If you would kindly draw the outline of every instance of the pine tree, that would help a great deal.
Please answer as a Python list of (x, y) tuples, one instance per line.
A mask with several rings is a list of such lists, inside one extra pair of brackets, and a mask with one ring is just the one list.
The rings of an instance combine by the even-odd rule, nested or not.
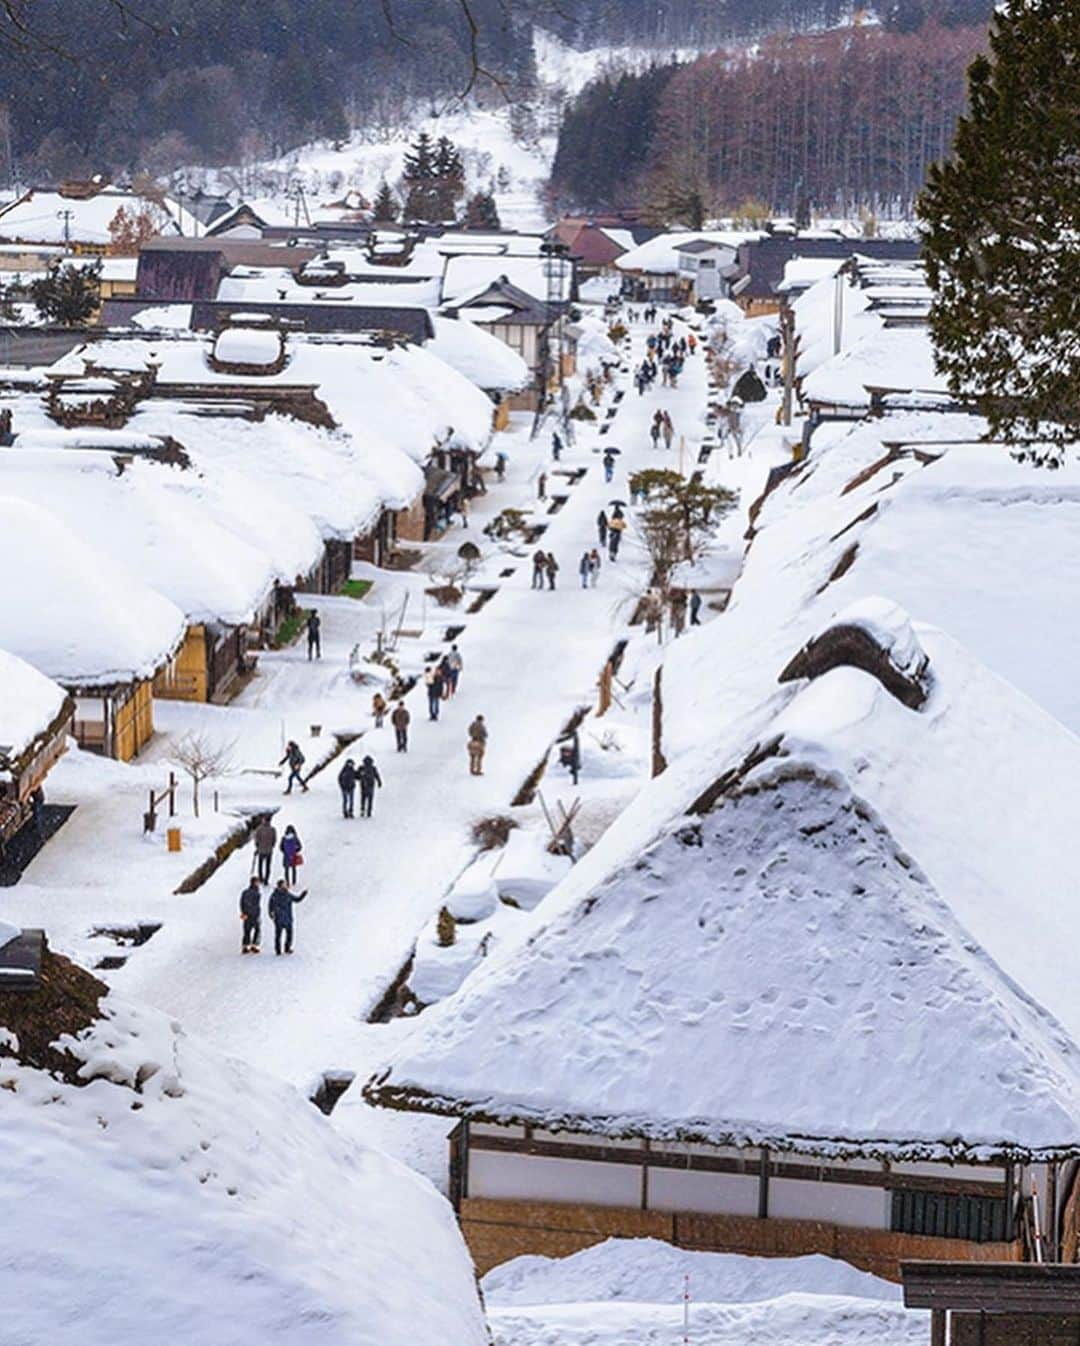
[(441, 136), (437, 143), (433, 159), (433, 167), (437, 185), (439, 209), (439, 219), (453, 219), (457, 203), (464, 193), (465, 187), (465, 169), (459, 150), (447, 136)]
[(436, 221), (439, 217), (439, 195), (434, 162), (434, 150), (430, 135), (421, 131), (405, 157), (403, 175), (406, 195), (405, 212), (407, 218), (422, 221)]
[(100, 288), (101, 266), (99, 262), (88, 266), (52, 264), (45, 275), (33, 281), (29, 288), (30, 296), (43, 320), (67, 327), (80, 326), (90, 321), (100, 307)]
[(1028, 433), (1058, 444), (1080, 437), (1080, 227), (1080, 82), (1080, 7), (1072, 0), (1014, 0), (994, 15), (989, 54), (977, 57), (968, 70), (969, 110), (959, 123), (950, 160), (933, 168), (917, 209), (924, 225), (924, 254), (934, 298), (930, 322), (938, 366), (954, 392), (975, 397), (989, 419), (992, 432), (1013, 443)]
[(373, 206), (373, 219), (380, 223), (394, 223), (398, 217), (398, 206), (388, 183), (384, 180), (381, 184)]
[(470, 230), (497, 231), (502, 228), (495, 199), (491, 192), (477, 191), (469, 199), (466, 205), (463, 223), (465, 229)]

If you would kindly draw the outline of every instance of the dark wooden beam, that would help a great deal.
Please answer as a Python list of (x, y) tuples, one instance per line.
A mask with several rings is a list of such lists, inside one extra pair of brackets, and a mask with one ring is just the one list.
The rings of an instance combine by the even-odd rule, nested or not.
[(957, 1312), (1024, 1315), (1031, 1314), (1080, 1315), (1080, 1265), (1021, 1263), (911, 1262), (902, 1263), (904, 1302), (907, 1307)]

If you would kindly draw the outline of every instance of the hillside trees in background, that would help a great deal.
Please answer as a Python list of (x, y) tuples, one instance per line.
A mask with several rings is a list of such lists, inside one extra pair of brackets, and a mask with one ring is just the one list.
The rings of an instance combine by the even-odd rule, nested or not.
[[(568, 117), (555, 162), (554, 190), (564, 203), (594, 209), (642, 200), (662, 223), (690, 223), (697, 201), (704, 201), (706, 214), (730, 213), (749, 199), (786, 214), (813, 208), (827, 213), (854, 214), (861, 206), (884, 216), (907, 212), (923, 184), (929, 164), (945, 156), (966, 97), (965, 68), (986, 39), (984, 29), (946, 29), (934, 23), (912, 33), (850, 28), (821, 34), (772, 37), (753, 51), (720, 51), (670, 71), (648, 119), (648, 150), (639, 181), (628, 183), (595, 167), (591, 143)], [(619, 112), (607, 101), (602, 80), (583, 93), (573, 111), (587, 110), (596, 144), (626, 135)], [(623, 76), (628, 86), (650, 77)]]
[(1017, 0), (994, 18), (988, 55), (978, 57), (970, 68), (970, 110), (959, 124), (951, 158), (933, 169), (919, 204), (928, 277), (935, 294), (930, 320), (937, 362), (955, 392), (977, 397), (995, 433), (1014, 441), (1034, 435), (1060, 444), (1080, 438), (1080, 220), (1080, 83), (1080, 9), (1073, 0)]

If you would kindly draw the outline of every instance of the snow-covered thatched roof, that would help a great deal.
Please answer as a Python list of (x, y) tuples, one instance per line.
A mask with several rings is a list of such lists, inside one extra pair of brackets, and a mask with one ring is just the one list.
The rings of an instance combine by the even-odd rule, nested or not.
[[(5, 1297), (3, 1334), (8, 1341), (75, 1341), (94, 1346), (141, 1341), (183, 1341), (188, 1346), (259, 1346), (272, 1341), (318, 1346), (377, 1341), (382, 1346), (485, 1346), (489, 1343), (471, 1261), (449, 1205), (428, 1181), (395, 1160), (344, 1136), (297, 1090), (213, 1051), (160, 1012), (103, 999), (91, 1022), (69, 1044), (63, 1079), (33, 1065), (20, 1036), (19, 1008), (0, 994), (0, 1083), (3, 1087), (5, 1226), (0, 1272), (19, 1292)], [(49, 953), (51, 985), (69, 986), (75, 973)], [(98, 996), (106, 989), (82, 972)]]
[[(1072, 842), (1066, 781), (1080, 769), (1080, 742), (938, 631), (912, 626), (890, 605), (864, 605), (835, 620), (878, 637), (883, 659), (925, 678), (930, 697), (918, 711), (902, 703), (873, 672), (841, 663), (769, 692), (702, 743), (702, 719), (693, 715), (698, 742), (647, 790), (539, 910), (529, 943), (496, 958), (453, 999), (429, 1012), (369, 1088), (377, 1102), (611, 1134), (770, 1146), (827, 1154), (967, 1158), (1080, 1152), (1080, 1053), (1060, 1023), (1031, 996), (1080, 1019), (1071, 970), (1050, 968), (1051, 948), (1071, 947), (1080, 931), (1058, 888)], [(1039, 788), (1019, 799), (1015, 775), (1025, 762), (1039, 763)], [(684, 687), (665, 674), (665, 708)], [(715, 672), (706, 639), (698, 656)]]
[(187, 625), (180, 609), (145, 584), (141, 578), (83, 540), (46, 508), (0, 492), (0, 574), (6, 577), (0, 588), (0, 627), (6, 648), (66, 688), (103, 688), (152, 676), (177, 649)]
[(479, 388), (492, 391), (511, 392), (525, 387), (531, 375), (524, 360), (505, 343), (471, 322), (437, 316), (433, 320), (436, 336), (424, 349), (440, 359)]
[(47, 677), (21, 659), (0, 648), (0, 779), (10, 773), (12, 767), (41, 734), (49, 730), (63, 711), (67, 699), (63, 690)]

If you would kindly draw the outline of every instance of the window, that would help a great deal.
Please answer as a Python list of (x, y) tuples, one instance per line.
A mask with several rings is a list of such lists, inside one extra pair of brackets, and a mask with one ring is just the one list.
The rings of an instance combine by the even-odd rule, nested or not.
[(1000, 1242), (1008, 1240), (1006, 1201), (1002, 1198), (939, 1193), (919, 1190), (899, 1189), (892, 1192), (891, 1227), (893, 1232), (963, 1239), (979, 1242)]

